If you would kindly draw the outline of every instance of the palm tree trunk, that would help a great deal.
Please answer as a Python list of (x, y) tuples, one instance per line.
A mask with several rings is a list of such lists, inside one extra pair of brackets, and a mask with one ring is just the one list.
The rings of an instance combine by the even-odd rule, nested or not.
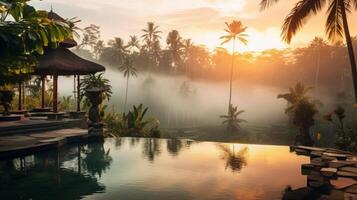
[(302, 145), (307, 146), (312, 146), (313, 144), (313, 142), (310, 136), (310, 127), (304, 126), (303, 125), (300, 129), (300, 139), (299, 143)]
[(354, 87), (355, 100), (357, 103), (357, 73), (356, 64), (353, 47), (351, 38), (348, 25), (345, 7), (345, 1), (338, 1), (340, 2), (342, 18), (343, 20), (343, 25), (345, 36), (346, 41), (349, 55), (352, 72), (352, 75)]
[(318, 90), (319, 78), (320, 68), (321, 54), (319, 49), (317, 49), (317, 60), (316, 67), (315, 82), (315, 91), (316, 95), (318, 94)]
[(127, 99), (128, 95), (128, 90), (129, 76), (127, 76), (126, 90), (126, 93), (124, 107), (124, 112), (126, 112)]
[(229, 115), (229, 111), (232, 99), (232, 89), (233, 73), (234, 62), (235, 52), (235, 37), (233, 40), (233, 46), (231, 66), (230, 79), (230, 89), (229, 98), (228, 113)]

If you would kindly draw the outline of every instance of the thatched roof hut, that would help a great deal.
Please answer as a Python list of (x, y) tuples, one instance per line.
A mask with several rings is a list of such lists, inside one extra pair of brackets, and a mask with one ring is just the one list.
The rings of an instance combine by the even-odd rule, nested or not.
[(34, 74), (39, 75), (85, 75), (98, 72), (105, 71), (105, 67), (96, 63), (86, 60), (78, 56), (69, 50), (60, 46), (59, 48), (55, 49), (47, 49), (44, 54), (38, 58), (38, 66), (35, 70)]
[[(59, 44), (58, 48), (54, 49), (46, 48), (44, 55), (40, 55), (38, 58), (38, 66), (35, 70), (33, 74), (36, 75), (40, 75), (42, 79), (42, 92), (41, 107), (44, 108), (45, 77), (48, 75), (53, 75), (53, 111), (57, 113), (57, 106), (58, 76), (65, 75), (72, 75), (77, 76), (77, 97), (78, 95), (77, 104), (77, 111), (80, 112), (80, 100), (79, 95), (80, 75), (85, 75), (98, 72), (105, 71), (105, 67), (96, 63), (81, 58), (66, 48), (70, 48), (75, 46), (78, 44), (72, 39), (67, 39)], [(67, 22), (64, 19), (52, 11), (48, 13), (48, 18), (62, 22)]]

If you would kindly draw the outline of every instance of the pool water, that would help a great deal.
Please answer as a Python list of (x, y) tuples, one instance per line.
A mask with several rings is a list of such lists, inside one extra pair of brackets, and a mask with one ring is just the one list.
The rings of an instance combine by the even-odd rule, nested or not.
[(276, 146), (203, 142), (198, 142), (187, 140), (136, 138), (110, 138), (103, 142), (66, 146), (56, 151), (50, 151), (13, 159), (0, 161), (0, 200), (32, 199), (68, 200), (77, 199), (116, 200), (182, 200), (191, 199), (214, 200), (239, 199), (243, 200), (266, 199), (282, 199), (283, 193), (287, 186), (294, 188), (306, 187), (306, 176), (301, 175), (301, 164), (309, 163), (309, 157), (299, 156), (289, 150), (288, 146)]

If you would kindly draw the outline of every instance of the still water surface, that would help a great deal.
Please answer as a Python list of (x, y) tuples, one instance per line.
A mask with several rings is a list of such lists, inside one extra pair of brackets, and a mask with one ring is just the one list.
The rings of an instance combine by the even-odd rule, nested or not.
[(120, 138), (116, 139), (108, 139), (104, 142), (67, 146), (57, 151), (44, 152), (22, 158), (0, 161), (0, 189), (1, 199), (34, 199), (69, 200), (76, 199), (117, 200), (121, 199), (130, 200), (158, 200), (175, 200), (196, 199), (209, 200), (238, 199), (244, 200), (267, 199), (281, 199), (283, 192), (287, 185), (297, 188), (306, 186), (306, 177), (301, 175), (301, 164), (309, 162), (309, 158), (289, 152), (289, 147), (243, 144), (233, 144), (206, 142), (197, 142), (185, 140)]

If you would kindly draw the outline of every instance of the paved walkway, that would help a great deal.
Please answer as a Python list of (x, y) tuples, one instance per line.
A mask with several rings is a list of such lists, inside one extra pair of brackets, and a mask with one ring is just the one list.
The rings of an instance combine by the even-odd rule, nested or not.
[(0, 136), (0, 158), (6, 157), (19, 156), (28, 154), (47, 149), (54, 148), (61, 146), (66, 143), (79, 142), (83, 141), (84, 139), (88, 138), (88, 131), (85, 129), (74, 128), (76, 129), (63, 129), (51, 131), (32, 134), (22, 134), (7, 136)]

